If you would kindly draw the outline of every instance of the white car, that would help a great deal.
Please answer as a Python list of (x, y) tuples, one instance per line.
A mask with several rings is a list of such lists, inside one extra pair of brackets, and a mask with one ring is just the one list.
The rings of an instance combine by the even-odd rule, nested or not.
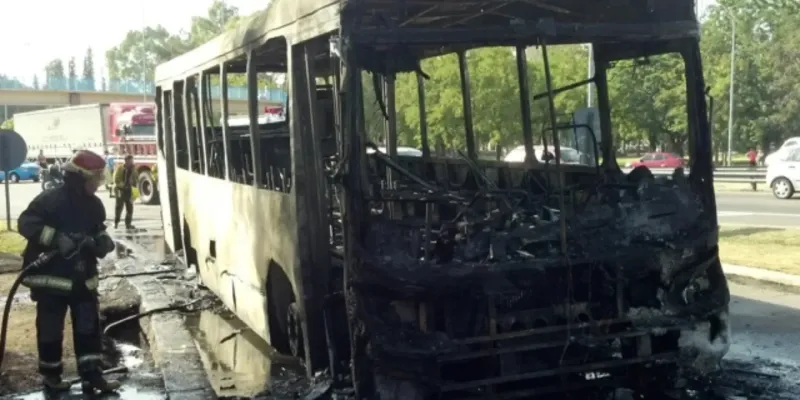
[(768, 166), (766, 176), (766, 183), (772, 190), (774, 196), (779, 199), (788, 199), (792, 197), (800, 184), (800, 147), (789, 151), (786, 157), (776, 161)]
[[(560, 156), (561, 154), (561, 163), (566, 164), (582, 164), (581, 159), (581, 153), (576, 149), (568, 147), (561, 147)], [(526, 153), (524, 146), (518, 146), (510, 151), (504, 158), (504, 162), (514, 162), (519, 163), (524, 162)], [(541, 163), (545, 161), (544, 153), (544, 146), (533, 146), (534, 154)], [(554, 149), (552, 146), (548, 146), (548, 153), (554, 157)]]
[(764, 161), (764, 165), (768, 166), (772, 163), (776, 162), (786, 157), (791, 150), (800, 146), (800, 137), (793, 137), (786, 140), (779, 149), (766, 157)]
[[(414, 148), (410, 147), (398, 146), (397, 149), (397, 155), (399, 156), (422, 157), (423, 154), (421, 150)], [(387, 154), (388, 152), (386, 147), (380, 146), (382, 147), (378, 147), (378, 151), (382, 153)], [(367, 148), (367, 154), (374, 154), (375, 150), (372, 148)]]

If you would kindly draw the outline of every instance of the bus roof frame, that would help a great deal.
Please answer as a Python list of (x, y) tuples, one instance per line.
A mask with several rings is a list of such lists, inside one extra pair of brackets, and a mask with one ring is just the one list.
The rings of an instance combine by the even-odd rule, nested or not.
[(249, 51), (258, 49), (271, 40), (283, 37), (289, 45), (312, 39), (337, 30), (339, 26), (339, 14), (340, 0), (272, 0), (267, 8), (240, 22), (233, 28), (194, 49), (156, 67), (155, 80), (157, 84), (169, 84), (176, 79), (180, 79), (205, 71), (218, 68), (220, 64), (245, 57)]
[(574, 0), (407, 0), (403, 2), (380, 0), (272, 0), (267, 8), (240, 22), (233, 28), (197, 48), (158, 66), (155, 72), (157, 84), (164, 84), (209, 70), (217, 70), (221, 63), (244, 59), (250, 51), (261, 50), (264, 45), (276, 38), (284, 38), (288, 46), (321, 37), (342, 30), (357, 47), (373, 49), (361, 58), (369, 58), (392, 49), (396, 45), (403, 45), (414, 53), (413, 58), (420, 59), (476, 47), (548, 44), (641, 42), (687, 38), (699, 38), (699, 24), (696, 18), (693, 0), (598, 0), (590, 2)]

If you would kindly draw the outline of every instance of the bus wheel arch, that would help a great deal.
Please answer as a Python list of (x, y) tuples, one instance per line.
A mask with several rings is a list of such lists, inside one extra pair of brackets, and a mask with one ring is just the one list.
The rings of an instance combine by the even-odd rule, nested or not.
[[(293, 350), (293, 346), (292, 342), (297, 340), (295, 325), (290, 329), (289, 324), (295, 321), (299, 315), (295, 314), (291, 319), (290, 316), (293, 309), (297, 313), (296, 297), (292, 287), (291, 282), (282, 267), (273, 260), (270, 260), (267, 272), (266, 293), (267, 316), (269, 325), (270, 343), (275, 349), (284, 354), (292, 354)], [(290, 334), (295, 336), (290, 338)]]
[(194, 264), (199, 280), (200, 274), (200, 268), (196, 249), (192, 245), (190, 229), (188, 223), (184, 217), (183, 219), (183, 231), (182, 237), (184, 253), (185, 254), (186, 268), (191, 268)]

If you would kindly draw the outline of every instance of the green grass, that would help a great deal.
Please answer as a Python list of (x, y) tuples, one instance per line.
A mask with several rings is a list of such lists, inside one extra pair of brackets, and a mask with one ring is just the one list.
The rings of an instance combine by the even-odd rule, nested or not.
[[(0, 231), (0, 253), (7, 253), (16, 255), (20, 255), (28, 242), (20, 234), (14, 231), (10, 231), (5, 229), (7, 227), (5, 221), (0, 221), (2, 228)], [(16, 228), (17, 222), (12, 219), (12, 228)]]
[(786, 229), (755, 227), (721, 227), (719, 240), (720, 254), (723, 263), (727, 263), (767, 269), (792, 274), (800, 274), (800, 229)]

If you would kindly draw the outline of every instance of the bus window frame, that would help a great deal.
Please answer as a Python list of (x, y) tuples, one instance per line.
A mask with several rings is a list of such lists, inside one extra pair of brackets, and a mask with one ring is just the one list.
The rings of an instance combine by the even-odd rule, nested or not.
[(229, 116), (228, 91), (228, 64), (224, 62), (219, 64), (220, 76), (220, 87), (221, 93), (220, 97), (221, 113), (221, 130), (223, 146), (224, 160), (224, 181), (231, 181), (231, 145), (229, 135), (229, 129), (228, 120)]

